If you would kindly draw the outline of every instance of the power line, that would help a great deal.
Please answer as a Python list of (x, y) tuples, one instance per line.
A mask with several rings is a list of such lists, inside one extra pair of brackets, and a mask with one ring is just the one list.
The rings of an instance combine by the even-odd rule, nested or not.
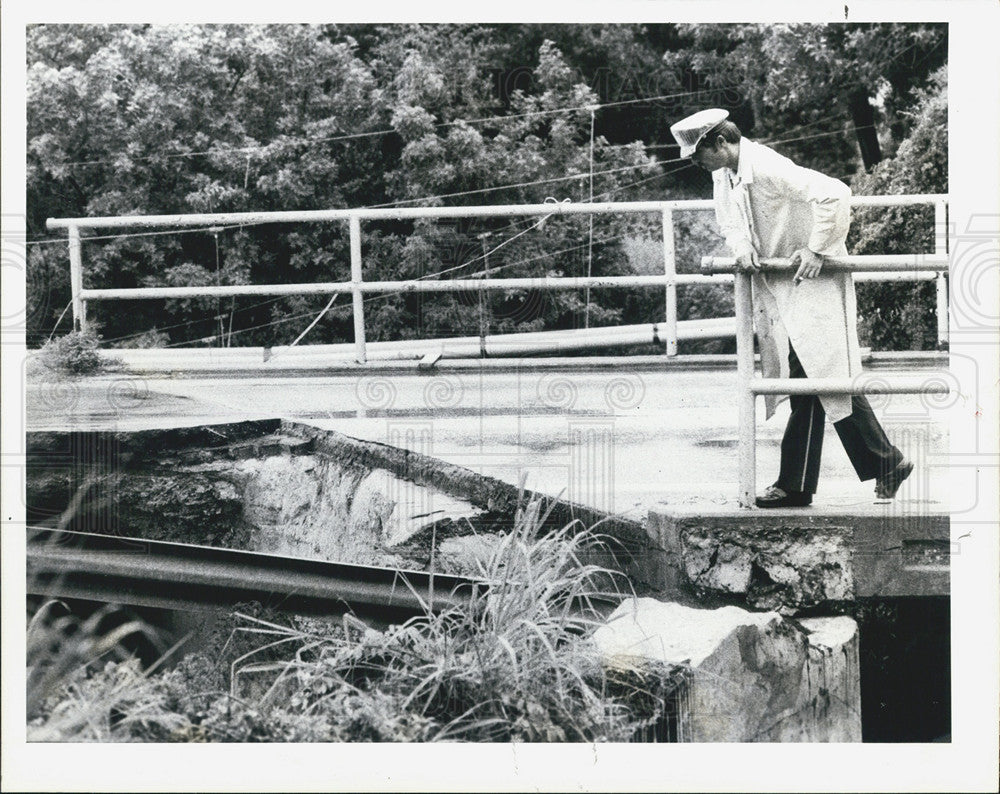
[[(537, 116), (597, 110), (645, 102), (652, 102), (726, 90), (739, 85), (729, 85), (663, 95), (580, 106), (570, 106), (470, 119), (457, 119), (452, 121), (435, 123), (433, 128), (438, 129), (465, 124), (469, 125), (512, 120)], [(160, 159), (173, 159), (222, 154), (243, 154), (248, 156), (253, 153), (264, 151), (277, 143), (286, 144), (300, 143), (309, 144), (336, 142), (387, 135), (398, 132), (394, 127), (371, 131), (313, 138), (308, 136), (289, 136), (276, 139), (268, 143), (251, 146), (234, 146), (227, 149), (213, 149), (190, 152), (182, 152), (127, 158), (133, 161), (148, 161)], [(116, 164), (120, 158), (65, 162), (56, 164), (61, 167), (107, 165)]]
[[(519, 182), (478, 189), (404, 199), (364, 206), (358, 209), (373, 209), (394, 207), (417, 202), (473, 195), (563, 181), (570, 181), (588, 177), (590, 172), (580, 172), (576, 174), (539, 180)], [(204, 232), (204, 228), (89, 236), (83, 239), (89, 242), (111, 239), (197, 233)], [(687, 159), (679, 157), (592, 172), (596, 175), (612, 174), (635, 169), (666, 165), (683, 161)], [(779, 144), (839, 135), (849, 135), (851, 131), (839, 130), (785, 139), (764, 139), (762, 143)], [(26, 241), (24, 245), (65, 244), (66, 238)], [(226, 230), (265, 224), (267, 220), (253, 223), (236, 224), (219, 228)], [(875, 125), (865, 125), (855, 129), (870, 129)], [(673, 146), (666, 144), (646, 148), (659, 148)]]
[[(313, 312), (311, 311), (277, 319), (263, 324), (233, 331), (232, 335), (244, 333), (303, 318), (313, 316)], [(215, 340), (215, 336), (209, 337), (200, 337), (197, 339), (190, 339), (175, 343), (171, 343), (163, 346), (167, 348), (182, 346), (193, 342)]]
[[(462, 264), (424, 275), (417, 280), (429, 279), (462, 269), (477, 262), (539, 226), (553, 215), (546, 215), (540, 220), (499, 244), (489, 251)], [(605, 191), (594, 198), (603, 198), (647, 182), (673, 175), (695, 165), (687, 158), (678, 158), (667, 162), (684, 162), (681, 166), (659, 174)], [(575, 246), (541, 254), (537, 256), (513, 261), (492, 269), (494, 273), (507, 268), (531, 263), (543, 259), (588, 247), (591, 243), (584, 243)], [(312, 312), (307, 312), (231, 332), (237, 334), (257, 330), (304, 317), (312, 316)], [(332, 309), (332, 299), (310, 325), (307, 331), (313, 327), (325, 313), (340, 314), (351, 306), (346, 305)], [(404, 294), (405, 290), (398, 290), (364, 298), (364, 303), (369, 305), (373, 302)], [(593, 241), (597, 244), (602, 245), (615, 240), (622, 239), (624, 235), (610, 235)], [(239, 310), (244, 311), (279, 300), (284, 296), (278, 296)], [(180, 346), (192, 341), (211, 340), (215, 337), (201, 337), (197, 340), (187, 340), (177, 343), (171, 343), (165, 347)], [(198, 320), (167, 327), (163, 330), (194, 324), (204, 320)], [(117, 341), (135, 336), (141, 336), (144, 332), (107, 341)], [(835, 133), (821, 133), (804, 138), (821, 137)], [(789, 139), (781, 142), (800, 139)]]
[[(358, 209), (369, 209), (388, 208), (423, 201), (429, 201), (444, 198), (452, 198), (563, 181), (569, 181), (588, 177), (591, 172), (580, 172), (575, 174), (539, 180), (511, 183), (478, 189), (404, 199), (364, 206)], [(85, 238), (88, 242), (110, 239), (204, 232), (204, 229), (177, 230), (90, 236)], [(606, 175), (636, 169), (681, 162), (687, 159), (678, 157), (592, 172), (596, 175)], [(849, 135), (852, 131), (839, 130), (791, 138), (765, 139), (761, 142), (769, 145), (787, 143), (839, 135)], [(26, 245), (66, 243), (65, 238), (50, 240), (38, 240), (26, 241)], [(253, 223), (236, 224), (220, 228), (225, 229), (243, 228), (267, 223), (267, 220)], [(675, 146), (670, 144), (648, 146), (647, 148), (659, 148)], [(865, 125), (856, 129), (874, 129), (874, 125)]]
[[(370, 209), (389, 208), (417, 202), (479, 194), (498, 191), (587, 178), (590, 172), (581, 172), (565, 176), (506, 184), (485, 188), (406, 199), (364, 206), (357, 209)], [(82, 239), (88, 242), (110, 239), (118, 239), (187, 233), (205, 233), (205, 228), (172, 230), (149, 232), (88, 236)], [(680, 161), (683, 157), (637, 164), (594, 172), (594, 175), (614, 174), (639, 168), (649, 168)], [(269, 220), (258, 221), (219, 227), (223, 229), (245, 228), (269, 223)], [(24, 245), (32, 245), (66, 243), (65, 237), (59, 239), (26, 241)]]
[[(103, 340), (106, 343), (120, 342), (126, 340), (140, 337), (153, 331), (166, 331), (189, 326), (199, 323), (204, 322), (204, 318), (200, 319), (192, 320), (165, 326), (156, 326), (152, 329)], [(235, 310), (234, 313), (246, 312), (259, 307), (281, 300), (284, 296), (279, 295)]]
[[(607, 173), (652, 165), (661, 165), (677, 162), (684, 162), (682, 166), (659, 174), (605, 191), (596, 197), (602, 199), (636, 186), (670, 176), (693, 166), (688, 158), (677, 158), (638, 166), (631, 166), (598, 173)], [(185, 230), (115, 235), (110, 235), (85, 238), (89, 240), (120, 238), (135, 236), (146, 236), (176, 233), (188, 233), (206, 230), (199, 229)], [(419, 279), (429, 279), (462, 269), (483, 259), (482, 255), (465, 263), (433, 273), (424, 275)], [(789, 139), (782, 139), (774, 141), (764, 141), (771, 143), (784, 143), (839, 134), (848, 134), (844, 131), (829, 133), (821, 133)], [(519, 232), (490, 251), (486, 255), (495, 251), (543, 223), (550, 215), (546, 215), (542, 220)], [(282, 296), (278, 296), (236, 310), (236, 313), (248, 311), (254, 308), (281, 300)], [(204, 320), (193, 320), (164, 327), (156, 330), (170, 330), (195, 324)], [(521, 260), (501, 266), (495, 270), (519, 264), (525, 264), (549, 256), (544, 254), (527, 260)], [(144, 331), (105, 341), (112, 342), (139, 337), (148, 332)], [(365, 302), (386, 298), (399, 293), (395, 292), (366, 298)], [(539, 184), (535, 183), (523, 183), (482, 190), (506, 189), (529, 184)], [(248, 329), (243, 329), (232, 333), (241, 333), (245, 331), (268, 327), (273, 322)], [(569, 252), (585, 246), (581, 245), (555, 252), (551, 255)], [(558, 179), (570, 179), (581, 178), (586, 175), (581, 174), (570, 177), (564, 177)], [(236, 225), (220, 228), (225, 229), (241, 228), (245, 225)], [(59, 242), (65, 242), (65, 240), (55, 240), (51, 241), (33, 241), (38, 243)], [(424, 200), (447, 197), (443, 195), (431, 197), (425, 197)], [(602, 244), (612, 238), (604, 238), (597, 242)], [(296, 315), (293, 320), (310, 314)], [(465, 194), (447, 194), (452, 196)], [(339, 312), (337, 308), (332, 312)]]
[[(672, 175), (693, 166), (688, 158), (675, 158), (668, 160), (627, 166), (593, 173), (601, 174), (614, 173), (640, 168), (656, 166), (679, 162), (685, 163), (680, 168), (672, 169), (663, 173), (614, 188), (599, 194), (598, 198), (603, 198), (642, 184)], [(588, 175), (583, 173), (570, 176), (525, 182), (475, 190), (408, 200), (400, 203), (473, 194), (517, 187), (584, 178)], [(480, 260), (540, 225), (552, 215), (546, 215), (540, 220), (501, 243), (485, 254), (460, 265), (430, 274), (425, 274), (421, 279), (431, 278), (462, 269)], [(154, 236), (169, 234), (207, 232), (206, 228), (109, 235), (86, 237), (88, 241)], [(848, 133), (843, 131), (823, 133), (765, 142), (772, 143), (787, 143), (796, 141)], [(289, 320), (311, 315), (311, 312), (232, 332), (239, 333), (255, 330)], [(526, 260), (520, 260), (500, 266), (497, 270), (546, 258), (548, 253)], [(281, 295), (237, 310), (235, 312), (242, 312), (280, 300)], [(194, 320), (183, 323), (179, 323), (156, 330), (169, 330), (202, 322), (202, 320)], [(148, 332), (139, 332), (106, 341), (113, 342), (138, 337)], [(255, 224), (238, 224), (216, 228), (220, 231), (247, 227)], [(383, 299), (400, 293), (394, 292), (368, 298), (366, 302), (378, 299)], [(25, 244), (64, 243), (65, 239), (64, 240), (32, 241)], [(551, 256), (585, 247), (581, 245), (555, 252)], [(599, 240), (600, 245), (615, 237), (613, 237)], [(320, 316), (328, 310), (329, 305)], [(178, 343), (167, 346), (174, 346)]]
[[(159, 236), (175, 234), (212, 233), (208, 227), (185, 229), (176, 229), (160, 231), (142, 232), (87, 236), (82, 239), (88, 242), (117, 239), (135, 238)], [(46, 244), (67, 243), (66, 237), (56, 239), (46, 239), (25, 241), (24, 245), (41, 245)], [(232, 224), (234, 225), (212, 227), (219, 231), (223, 231), (241, 228), (255, 224)]]

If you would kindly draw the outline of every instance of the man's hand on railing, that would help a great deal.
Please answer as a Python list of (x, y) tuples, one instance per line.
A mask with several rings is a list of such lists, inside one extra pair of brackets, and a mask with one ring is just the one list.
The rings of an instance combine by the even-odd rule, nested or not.
[(807, 248), (803, 248), (794, 252), (791, 258), (791, 263), (792, 267), (798, 267), (794, 280), (796, 285), (804, 279), (813, 278), (818, 275), (824, 262), (824, 257), (814, 252)]
[(742, 272), (747, 272), (756, 273), (760, 271), (760, 264), (759, 257), (754, 247), (748, 243), (739, 250), (736, 254), (736, 270)]

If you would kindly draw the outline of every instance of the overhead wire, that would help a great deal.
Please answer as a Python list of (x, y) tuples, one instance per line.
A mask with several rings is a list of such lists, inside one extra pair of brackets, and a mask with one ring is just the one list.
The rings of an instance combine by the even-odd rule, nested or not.
[[(155, 328), (151, 329), (151, 331), (168, 331), (196, 324), (205, 321), (202, 319), (198, 319)], [(235, 313), (245, 312), (261, 306), (281, 300), (284, 296), (278, 295), (253, 304), (249, 306), (236, 309)], [(150, 331), (143, 331), (103, 340), (106, 343), (119, 342), (143, 336)]]
[[(490, 269), (492, 274), (511, 267), (527, 264), (587, 247), (588, 243), (582, 243), (577, 245), (541, 254), (524, 259), (515, 260)], [(248, 328), (232, 331), (233, 335), (253, 330), (257, 330), (312, 315), (311, 311), (275, 320)], [(468, 266), (482, 260), (483, 254), (474, 259), (453, 267), (425, 275), (413, 280), (419, 281), (448, 273)], [(369, 305), (377, 301), (404, 294), (408, 290), (398, 289), (364, 297), (364, 304)], [(331, 309), (333, 298), (330, 303), (322, 310), (317, 318), (306, 330), (310, 330), (324, 314), (341, 314), (352, 308), (348, 303)], [(601, 245), (622, 238), (624, 235), (609, 235), (595, 240), (594, 244)], [(200, 337), (166, 345), (166, 347), (173, 347), (180, 346), (193, 341), (204, 341), (215, 340), (211, 337)], [(194, 324), (205, 320), (198, 320), (163, 328), (178, 327)], [(255, 305), (261, 305), (281, 299), (286, 296), (279, 296)], [(109, 342), (119, 341), (127, 337), (121, 337), (117, 339), (105, 340)], [(533, 229), (535, 224), (520, 233), (523, 234)], [(511, 238), (503, 243), (508, 243), (515, 238)], [(497, 250), (501, 245), (491, 250)], [(140, 333), (132, 336), (140, 336)], [(550, 215), (545, 218), (553, 217)]]
[[(596, 197), (603, 198), (621, 192), (630, 188), (666, 177), (692, 166), (688, 159), (678, 157), (599, 171), (594, 171), (547, 179), (529, 181), (473, 190), (430, 196), (371, 206), (366, 208), (378, 208), (391, 205), (469, 195), (563, 181), (570, 181), (596, 175), (619, 173), (640, 168), (658, 167), (675, 163), (684, 162), (683, 166), (605, 191)], [(460, 265), (420, 277), (426, 279), (459, 270), (481, 260), (490, 254), (540, 225), (551, 215), (547, 215), (533, 224), (484, 254)], [(205, 232), (205, 229), (182, 229), (147, 232), (106, 235), (97, 235), (85, 238), (88, 242), (93, 241), (174, 234)], [(848, 134), (849, 131), (841, 130), (791, 138), (764, 141), (773, 144), (786, 143), (841, 134)], [(276, 320), (249, 328), (231, 331), (231, 335), (258, 329), (312, 315), (312, 311)], [(215, 227), (220, 230), (227, 230), (245, 228), (266, 223), (262, 221), (258, 223), (244, 223)], [(281, 295), (234, 311), (241, 312), (280, 300)], [(387, 298), (399, 293), (395, 292), (366, 297), (366, 302)], [(167, 330), (192, 325), (201, 320), (195, 320), (168, 326), (161, 330)], [(25, 244), (65, 243), (65, 239), (53, 240), (30, 241)], [(329, 311), (333, 301), (331, 301), (307, 329), (311, 329), (320, 318)], [(140, 336), (145, 332), (139, 332), (107, 341), (119, 341)], [(518, 264), (524, 264), (523, 260), (495, 267), (494, 271)], [(585, 247), (581, 244), (552, 254), (563, 253)], [(534, 261), (548, 256), (544, 254), (526, 261)], [(187, 343), (183, 342), (167, 345), (171, 347)], [(336, 312), (349, 307), (344, 306), (332, 311)], [(606, 237), (601, 243), (608, 242)]]
[[(123, 233), (100, 235), (89, 235), (81, 239), (87, 242), (94, 242), (98, 241), (148, 237), (169, 235), (201, 233), (210, 234), (209, 229), (202, 227), (182, 229), (171, 229), (158, 231)], [(67, 239), (63, 238), (24, 241), (24, 245), (54, 244), (58, 243), (67, 244)], [(254, 224), (242, 223), (212, 227), (222, 231), (243, 228)]]
[[(181, 152), (128, 158), (135, 161), (146, 161), (167, 158), (173, 159), (231, 153), (244, 154), (266, 150), (275, 143), (290, 143), (301, 142), (307, 144), (335, 142), (392, 134), (398, 131), (394, 128), (383, 129), (315, 138), (308, 136), (286, 136), (267, 143), (250, 146), (234, 146), (224, 150), (212, 149), (190, 152)], [(557, 108), (532, 110), (520, 113), (499, 115), (470, 119), (458, 119), (434, 124), (435, 129), (465, 124), (469, 125), (499, 121), (505, 121), (536, 116), (588, 111), (596, 105), (589, 104), (581, 106), (568, 106)], [(652, 102), (720, 91), (738, 87), (735, 83), (730, 85), (700, 89), (689, 91), (596, 104), (597, 110), (639, 103)], [(120, 158), (57, 163), (60, 167), (105, 165), (112, 165), (118, 163)]]
[[(255, 330), (258, 330), (294, 320), (313, 316), (313, 311), (310, 311), (284, 317), (254, 326), (242, 329), (238, 329), (232, 332), (233, 336)], [(214, 336), (200, 337), (196, 339), (190, 339), (164, 345), (166, 348), (183, 346), (192, 342), (205, 341), (214, 341), (216, 337)]]
[[(574, 174), (538, 180), (517, 182), (477, 189), (430, 195), (407, 199), (402, 199), (359, 207), (359, 209), (375, 209), (396, 207), (417, 202), (459, 197), (559, 182), (587, 178), (591, 172), (581, 172)], [(105, 240), (204, 232), (201, 228), (86, 236), (85, 240), (89, 242)], [(643, 168), (655, 167), (683, 161), (688, 158), (677, 157), (593, 172), (593, 175), (605, 175)], [(764, 139), (761, 143), (780, 144), (831, 136), (850, 134), (846, 129), (791, 138), (779, 139)], [(26, 241), (24, 245), (58, 244), (66, 244), (65, 238)], [(220, 228), (224, 230), (267, 224), (268, 220), (227, 225)], [(875, 125), (865, 125), (856, 129), (871, 129)]]

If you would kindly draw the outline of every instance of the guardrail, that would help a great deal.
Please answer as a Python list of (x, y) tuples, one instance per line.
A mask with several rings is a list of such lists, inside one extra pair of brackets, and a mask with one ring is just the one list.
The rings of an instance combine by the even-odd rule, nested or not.
[(489, 583), (460, 576), (272, 555), (255, 552), (28, 526), (27, 558), (27, 593), (53, 598), (72, 598), (172, 609), (210, 609), (255, 600), (284, 611), (313, 614), (335, 614), (346, 611), (384, 621), (401, 620), (467, 603), (475, 588), (485, 589)]
[[(949, 390), (946, 379), (936, 380), (932, 377), (891, 379), (881, 375), (874, 377), (860, 376), (853, 379), (755, 378), (754, 338), (751, 273), (735, 271), (735, 258), (705, 257), (701, 263), (704, 270), (717, 273), (732, 273), (735, 285), (738, 400), (738, 500), (741, 507), (754, 508), (756, 485), (756, 397), (765, 394), (869, 395), (874, 394), (947, 394)], [(948, 255), (895, 255), (891, 256), (850, 256), (826, 258), (823, 265), (825, 270), (845, 270), (853, 272), (887, 271), (921, 273), (939, 272), (948, 267)], [(761, 261), (761, 272), (787, 271), (794, 268), (788, 259), (765, 259)]]
[[(87, 330), (86, 303), (95, 300), (350, 293), (352, 297), (355, 355), (358, 364), (367, 361), (363, 297), (368, 293), (481, 291), (519, 289), (566, 289), (658, 287), (665, 288), (665, 315), (661, 338), (665, 340), (667, 356), (678, 354), (677, 287), (690, 284), (721, 283), (721, 278), (698, 274), (677, 274), (676, 265), (674, 213), (678, 211), (704, 211), (714, 209), (712, 200), (680, 200), (644, 202), (554, 203), (491, 206), (355, 209), (47, 219), (46, 225), (49, 230), (67, 229), (74, 328)], [(613, 214), (618, 213), (659, 213), (662, 222), (664, 274), (655, 276), (506, 278), (481, 277), (449, 280), (363, 281), (361, 221), (441, 218)], [(341, 222), (346, 220), (349, 226), (351, 261), (351, 281), (324, 283), (118, 289), (88, 289), (83, 286), (82, 230), (183, 228), (270, 223)], [(904, 206), (927, 204), (935, 205), (936, 254), (946, 254), (946, 195), (853, 197), (852, 206)], [(948, 342), (946, 262), (936, 271), (868, 271), (857, 280), (908, 280), (937, 279), (938, 344)]]

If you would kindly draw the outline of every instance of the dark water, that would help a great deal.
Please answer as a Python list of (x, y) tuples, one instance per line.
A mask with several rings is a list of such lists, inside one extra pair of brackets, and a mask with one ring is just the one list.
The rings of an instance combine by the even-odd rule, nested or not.
[(867, 600), (854, 611), (860, 628), (860, 662), (863, 742), (917, 742), (950, 741), (951, 727), (950, 600), (947, 596)]

